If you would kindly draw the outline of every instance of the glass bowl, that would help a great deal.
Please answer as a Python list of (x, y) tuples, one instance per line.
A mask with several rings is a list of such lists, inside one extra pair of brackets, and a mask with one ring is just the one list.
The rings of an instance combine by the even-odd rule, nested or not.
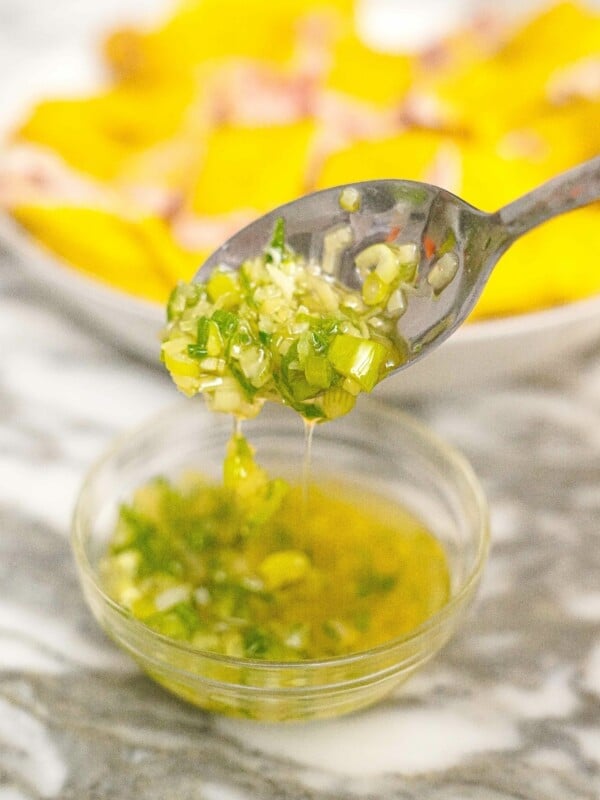
[[(165, 411), (136, 430), (120, 438), (90, 471), (83, 485), (74, 511), (72, 543), (85, 597), (100, 626), (153, 679), (181, 698), (209, 710), (261, 720), (302, 720), (340, 715), (374, 703), (411, 675), (441, 649), (461, 622), (480, 580), (488, 550), (488, 510), (480, 485), (464, 458), (405, 414), (369, 398), (361, 401), (349, 416), (317, 427), (312, 443), (311, 478), (333, 478), (376, 491), (406, 508), (433, 532), (446, 552), (450, 570), (451, 596), (446, 605), (410, 634), (363, 652), (324, 659), (283, 663), (217, 655), (168, 638), (147, 627), (106, 595), (99, 581), (98, 566), (112, 532), (121, 503), (128, 500), (138, 486), (159, 475), (174, 478), (191, 468), (218, 480), (232, 424), (228, 416), (208, 412), (201, 401), (185, 401)], [(244, 432), (256, 449), (259, 462), (274, 476), (300, 479), (305, 445), (303, 424), (294, 411), (269, 403), (257, 418), (244, 424)]]

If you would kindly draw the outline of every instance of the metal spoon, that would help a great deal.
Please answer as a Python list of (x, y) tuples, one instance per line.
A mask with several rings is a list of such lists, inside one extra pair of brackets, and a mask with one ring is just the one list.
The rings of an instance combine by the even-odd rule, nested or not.
[[(350, 288), (360, 288), (361, 279), (354, 263), (354, 257), (368, 245), (383, 241), (420, 243), (421, 256), (415, 288), (410, 292), (405, 313), (398, 319), (398, 331), (408, 345), (408, 359), (399, 369), (414, 363), (444, 341), (463, 323), (473, 308), (500, 257), (522, 235), (546, 220), (600, 199), (600, 160), (599, 156), (558, 176), (494, 213), (480, 211), (446, 190), (424, 183), (400, 180), (378, 180), (337, 187), (307, 195), (276, 209), (256, 220), (229, 239), (205, 262), (195, 279), (204, 281), (214, 267), (221, 264), (237, 269), (243, 261), (262, 252), (270, 239), (276, 220), (282, 216), (286, 224), (286, 241), (300, 256), (319, 263), (327, 234), (341, 226), (350, 226), (353, 243), (341, 254), (337, 277)], [(432, 280), (435, 268), (445, 251), (455, 253), (458, 263), (457, 271), (446, 287), (439, 291), (439, 282)], [(360, 203), (358, 210), (350, 212), (341, 209), (340, 198), (343, 190), (350, 187), (358, 192)]]

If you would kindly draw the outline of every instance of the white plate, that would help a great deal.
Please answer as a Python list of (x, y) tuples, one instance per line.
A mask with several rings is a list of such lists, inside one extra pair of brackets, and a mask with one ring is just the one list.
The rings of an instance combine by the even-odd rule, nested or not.
[[(439, 391), (461, 387), (470, 388), (502, 382), (520, 375), (533, 372), (554, 362), (558, 370), (566, 357), (600, 340), (600, 296), (551, 309), (517, 316), (467, 324), (428, 357), (410, 368), (383, 382), (378, 389), (378, 395), (392, 399), (409, 394)], [(89, 278), (63, 263), (42, 248), (8, 217), (0, 217), (0, 240), (6, 244), (34, 280), (38, 281), (55, 301), (65, 306), (85, 323), (90, 324), (115, 344), (141, 357), (149, 362), (158, 364), (160, 331), (164, 323), (164, 310), (160, 305), (134, 298)]]

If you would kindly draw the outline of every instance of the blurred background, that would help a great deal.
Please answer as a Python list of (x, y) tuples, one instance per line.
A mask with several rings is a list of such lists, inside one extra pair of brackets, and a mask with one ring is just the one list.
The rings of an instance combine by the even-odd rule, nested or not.
[[(483, 0), (289, 0), (130, 0), (123, 2), (0, 0), (0, 134), (0, 238), (59, 302), (114, 332), (125, 347), (154, 362), (165, 300), (176, 281), (189, 279), (213, 248), (257, 215), (308, 191), (357, 180), (396, 177), (430, 181), (456, 193), (481, 209), (493, 211), (563, 170), (600, 153), (600, 15), (597, 2), (491, 2)], [(534, 335), (530, 355), (537, 360), (557, 356), (547, 348), (549, 329), (565, 344), (587, 339), (599, 328), (600, 271), (588, 267), (600, 259), (599, 204), (551, 222), (524, 238), (500, 261), (462, 339), (477, 357), (471, 379), (515, 368), (514, 340), (526, 329)], [(457, 361), (446, 361), (446, 373), (454, 372)], [(446, 348), (460, 349), (460, 338)]]

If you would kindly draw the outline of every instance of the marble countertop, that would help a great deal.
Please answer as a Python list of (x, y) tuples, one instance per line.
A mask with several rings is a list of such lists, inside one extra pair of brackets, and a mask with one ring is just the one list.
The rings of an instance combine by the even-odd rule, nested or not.
[(510, 387), (410, 402), (411, 410), (466, 452), (483, 482), (491, 504), (493, 549), (478, 601), (464, 629), (434, 662), (382, 705), (340, 720), (287, 726), (247, 723), (209, 715), (182, 704), (154, 685), (101, 634), (83, 601), (68, 543), (69, 520), (76, 492), (87, 468), (115, 435), (174, 400), (168, 378), (99, 341), (27, 284), (7, 257), (0, 261), (0, 673), (0, 800), (47, 798), (104, 800), (155, 799), (242, 800), (380, 798), (432, 800), (592, 800), (600, 795), (600, 603), (598, 525), (600, 514), (600, 345), (557, 370)]
[[(349, 800), (353, 798), (401, 800), (594, 800), (600, 793), (600, 343), (551, 370), (509, 386), (411, 401), (410, 410), (463, 450), (483, 482), (491, 504), (493, 549), (478, 600), (466, 626), (433, 663), (378, 707), (338, 720), (285, 726), (235, 721), (190, 708), (159, 689), (103, 636), (83, 601), (68, 543), (70, 514), (84, 473), (113, 437), (175, 399), (167, 377), (97, 339), (25, 280), (5, 253), (0, 255), (0, 800), (309, 800)], [(44, 36), (36, 0), (0, 0), (0, 72), (50, 40), (57, 49), (70, 39), (77, 3), (46, 4)], [(95, 4), (107, 15), (118, 3)]]

